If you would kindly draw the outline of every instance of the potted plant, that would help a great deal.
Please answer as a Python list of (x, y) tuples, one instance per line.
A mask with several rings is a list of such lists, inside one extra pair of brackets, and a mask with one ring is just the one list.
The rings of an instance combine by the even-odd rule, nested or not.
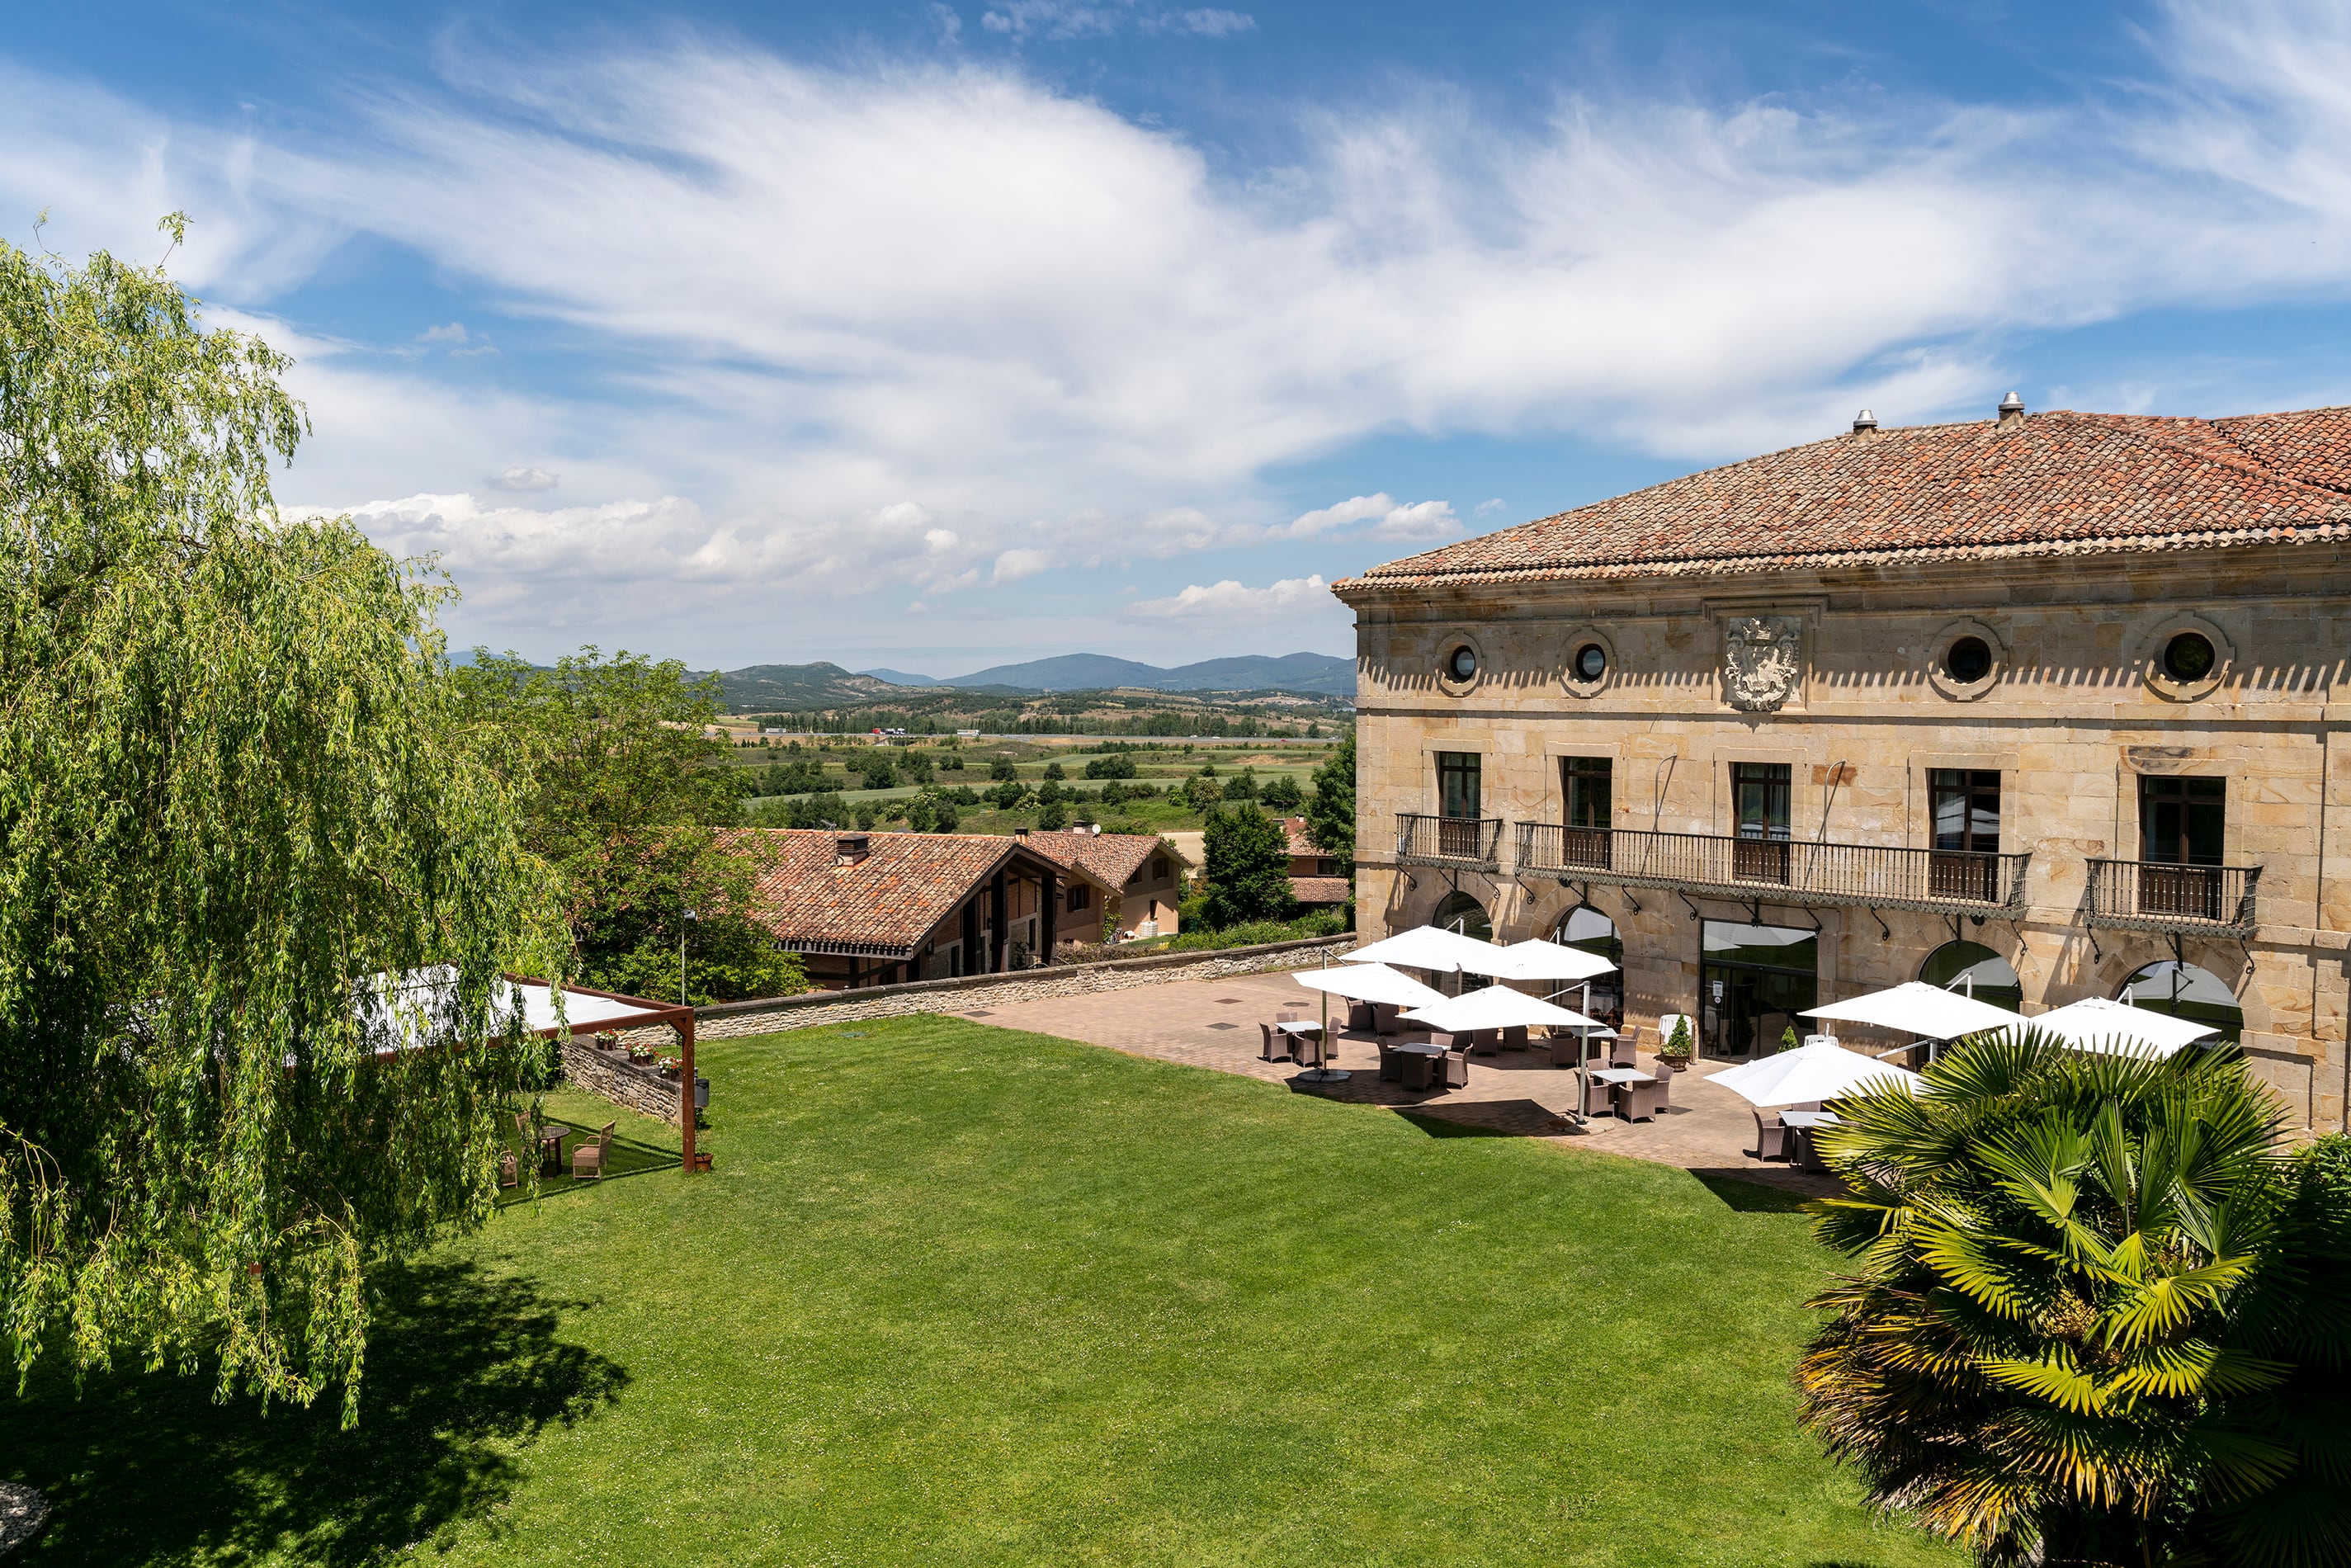
[(593, 1038), (597, 1049), (607, 1053), (615, 1052), (622, 1049), (622, 1041), (618, 1031), (598, 1031)]
[(1685, 1017), (1678, 1019), (1670, 1037), (1663, 1042), (1657, 1053), (1657, 1059), (1660, 1064), (1677, 1071), (1687, 1067), (1693, 1054), (1693, 1044), (1688, 1019)]
[(660, 1058), (659, 1066), (664, 1076), (672, 1079), (679, 1078), (682, 1071), (682, 1061), (678, 1056), (666, 1055)]
[(655, 1053), (650, 1046), (631, 1046), (629, 1052), (629, 1058), (632, 1062), (638, 1065), (650, 1065), (655, 1061)]

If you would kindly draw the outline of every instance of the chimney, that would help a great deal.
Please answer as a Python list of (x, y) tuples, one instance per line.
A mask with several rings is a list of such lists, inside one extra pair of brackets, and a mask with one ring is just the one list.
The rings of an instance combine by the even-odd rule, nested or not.
[(1024, 827), (1015, 827), (1013, 836), (1018, 840), (1024, 840), (1029, 835), (1030, 829)]
[(1878, 423), (1871, 410), (1865, 408), (1858, 413), (1852, 423), (1852, 434), (1856, 436), (1875, 435), (1878, 427)]
[(2024, 422), (2025, 406), (2018, 392), (2011, 390), (1998, 405), (1997, 428), (2021, 428)]
[(862, 833), (837, 835), (835, 865), (848, 865), (859, 863), (866, 858), (871, 851), (869, 835)]

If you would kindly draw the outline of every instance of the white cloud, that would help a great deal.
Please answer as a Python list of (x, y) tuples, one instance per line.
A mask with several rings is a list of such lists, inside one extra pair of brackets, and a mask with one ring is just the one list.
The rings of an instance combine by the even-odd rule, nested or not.
[[(887, 583), (924, 602), (1045, 570), (1220, 550), (1419, 545), (1462, 531), (1448, 503), (1363, 495), (1281, 522), (1261, 476), (1387, 433), (1575, 435), (1701, 461), (1835, 432), (1864, 403), (1890, 422), (1990, 412), (2010, 339), (2155, 307), (2341, 296), (2351, 248), (2351, 12), (2259, 3), (2163, 13), (2144, 84), (2032, 113), (1859, 96), (1823, 107), (1562, 98), (1550, 121), (1523, 133), (1483, 121), (1443, 96), (1394, 93), (1301, 116), (1294, 155), (1227, 175), (1194, 144), (1006, 68), (899, 61), (824, 70), (745, 48), (675, 42), (593, 55), (456, 59), (446, 82), (352, 98), (339, 141), (192, 125), (80, 85), (0, 67), (0, 213), (57, 207), (50, 245), (155, 257), (154, 214), (186, 206), (197, 219), (173, 270), (295, 351), (318, 431), (283, 489), (293, 501), (361, 505), (384, 538), (441, 549), (475, 607), (559, 602), (637, 616), (663, 605), (817, 604)], [(359, 234), (388, 237), (517, 319), (544, 320), (625, 369), (572, 394), (459, 379), (444, 357), (310, 339), (263, 313)], [(1232, 30), (1210, 13), (1108, 1), (998, 0), (986, 25), (1029, 37), (1102, 27)], [(477, 507), (458, 493), (507, 469), (525, 452), (579, 506)], [(479, 324), (428, 331), (434, 348), (487, 348)]]
[(1207, 585), (1189, 585), (1171, 598), (1138, 601), (1131, 607), (1135, 612), (1159, 619), (1232, 622), (1305, 606), (1319, 609), (1331, 602), (1328, 584), (1320, 575), (1281, 580), (1261, 588), (1250, 588), (1232, 579)]
[(501, 474), (484, 482), (491, 488), (513, 492), (533, 492), (549, 490), (557, 487), (560, 476), (532, 466), (508, 467)]
[(1131, 26), (1144, 33), (1188, 35), (1212, 38), (1228, 37), (1255, 29), (1255, 18), (1246, 14), (1221, 8), (1165, 8), (1142, 5), (1136, 0), (999, 0), (981, 16), (982, 29), (1019, 39), (1036, 37), (1057, 40), (1111, 37)]
[(424, 344), (462, 344), (468, 341), (468, 335), (463, 323), (454, 322), (434, 326), (419, 335), (415, 341)]

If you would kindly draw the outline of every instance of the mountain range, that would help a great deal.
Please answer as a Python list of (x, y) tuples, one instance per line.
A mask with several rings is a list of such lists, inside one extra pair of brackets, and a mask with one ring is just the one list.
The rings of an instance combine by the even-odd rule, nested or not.
[(1283, 690), (1352, 698), (1357, 686), (1353, 661), (1335, 656), (1300, 653), (1282, 656), (1249, 655), (1216, 659), (1169, 668), (1098, 654), (1077, 653), (987, 668), (965, 675), (940, 679), (888, 669), (865, 670), (862, 674), (898, 686), (1005, 687), (1026, 691), (1058, 692), (1120, 687), (1174, 692)]

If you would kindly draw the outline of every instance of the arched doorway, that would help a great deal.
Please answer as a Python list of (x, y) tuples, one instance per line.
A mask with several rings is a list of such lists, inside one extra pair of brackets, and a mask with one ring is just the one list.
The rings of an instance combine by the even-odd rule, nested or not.
[(1440, 902), (1430, 920), (1430, 925), (1456, 931), (1480, 941), (1490, 941), (1492, 934), (1490, 920), (1482, 905), (1468, 894), (1456, 891)]
[(2219, 1030), (2220, 1040), (2235, 1044), (2241, 1038), (2245, 1017), (2228, 984), (2199, 967), (2166, 959), (2140, 967), (2124, 984), (2116, 998), (2130, 1005), (2208, 1025)]
[[(1612, 919), (1587, 903), (1570, 910), (1560, 921), (1552, 936), (1552, 941), (1602, 956), (1619, 966), (1619, 970), (1592, 979), (1587, 989), (1578, 987), (1575, 1007), (1615, 1030), (1623, 1027), (1623, 942)], [(1583, 1005), (1587, 993), (1589, 1005)]]
[[(1456, 890), (1439, 903), (1428, 924), (1455, 931), (1477, 940), (1490, 942), (1492, 936), (1491, 921), (1483, 906), (1470, 894)], [(1464, 971), (1438, 977), (1437, 988), (1452, 995), (1485, 988), (1492, 983), (1490, 977)]]
[(1956, 940), (1941, 946), (1928, 956), (1919, 972), (1919, 980), (2013, 1012), (2022, 1012), (2022, 990), (2020, 978), (2011, 965), (1993, 950), (1979, 943)]

